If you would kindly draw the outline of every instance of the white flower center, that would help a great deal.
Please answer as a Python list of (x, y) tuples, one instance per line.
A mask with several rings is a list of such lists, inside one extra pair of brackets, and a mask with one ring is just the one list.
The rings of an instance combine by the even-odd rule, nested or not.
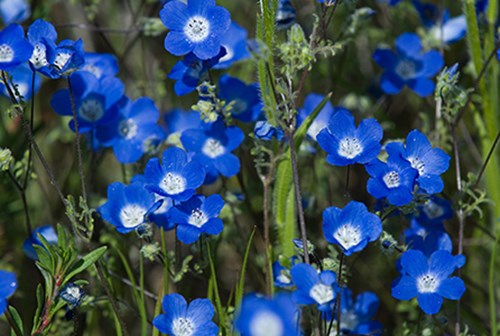
[(48, 62), (46, 58), (46, 46), (42, 43), (37, 43), (34, 47), (32, 55), (29, 61), (33, 66), (34, 68), (38, 69), (40, 68), (48, 65)]
[(129, 204), (121, 209), (120, 214), (120, 219), (124, 227), (129, 228), (133, 228), (143, 223), (144, 221), (144, 216), (148, 210), (140, 206), (135, 204)]
[(388, 188), (396, 188), (400, 186), (400, 179), (399, 175), (396, 171), (392, 171), (383, 176), (383, 180), (387, 187)]
[(208, 220), (208, 218), (206, 214), (202, 211), (199, 209), (195, 209), (197, 210), (193, 210), (188, 220), (188, 223), (199, 228), (203, 226)]
[(91, 64), (87, 64), (81, 69), (83, 70), (92, 73), (96, 78), (100, 78), (102, 76), (102, 72), (101, 68), (94, 66), (96, 65)]
[(284, 273), (286, 272), (283, 271), (276, 277), (278, 281), (284, 284), (291, 284), (292, 281), (291, 280), (290, 276)]
[(284, 329), (283, 324), (280, 318), (275, 313), (268, 311), (265, 311), (257, 313), (250, 323), (250, 335), (255, 336), (284, 336)]
[(397, 65), (395, 69), (395, 71), (402, 79), (406, 80), (412, 78), (415, 74), (416, 67), (414, 62), (413, 62), (409, 60), (401, 60)]
[(417, 170), (418, 170), (420, 176), (425, 174), (425, 163), (418, 157), (410, 157), (412, 158), (408, 158), (408, 160), (413, 168)]
[(189, 336), (194, 335), (195, 329), (195, 327), (192, 321), (186, 318), (180, 317), (173, 321), (172, 329), (173, 335), (171, 336)]
[(210, 29), (210, 25), (209, 21), (205, 18), (201, 16), (194, 16), (189, 18), (183, 30), (186, 35), (191, 42), (198, 43), (204, 41), (209, 35)]
[(437, 218), (443, 215), (444, 211), (444, 209), (433, 201), (429, 200), (424, 204), (423, 209), (424, 213), (426, 214), (428, 218), (432, 219)]
[(354, 138), (346, 137), (340, 141), (338, 152), (339, 155), (348, 159), (352, 159), (359, 155), (363, 150), (363, 148), (359, 142), (358, 138)]
[(417, 279), (417, 288), (419, 293), (432, 293), (436, 292), (439, 286), (440, 282), (433, 274), (428, 273)]
[(133, 138), (137, 135), (138, 127), (136, 123), (135, 123), (133, 119), (125, 119), (127, 120), (122, 120), (119, 124), (119, 134), (126, 139), (129, 140)]
[(247, 110), (248, 106), (247, 102), (241, 99), (234, 99), (233, 102), (231, 112), (234, 115), (238, 115)]
[(222, 62), (230, 61), (234, 56), (234, 50), (229, 46), (223, 44), (222, 47), (224, 47), (226, 51), (226, 53), (221, 59), (220, 57), (219, 63), (224, 63)]
[(64, 68), (71, 57), (72, 55), (72, 53), (64, 52), (58, 52), (56, 55), (56, 56), (53, 63), (55, 67), (59, 70), (63, 69)]
[(164, 177), (160, 183), (160, 187), (168, 194), (171, 195), (175, 195), (185, 191), (186, 187), (186, 181), (184, 177), (180, 175), (174, 173), (168, 172)]
[(350, 224), (346, 224), (339, 227), (333, 236), (345, 249), (348, 249), (359, 244), (361, 240), (361, 233), (359, 228), (355, 227)]
[(205, 142), (202, 148), (202, 153), (209, 157), (213, 159), (214, 158), (221, 156), (225, 152), (225, 148), (223, 146), (220, 141), (217, 140), (212, 138), (208, 138)]
[(0, 44), (0, 63), (5, 63), (10, 62), (14, 59), (14, 55), (15, 55), (14, 51), (10, 46), (6, 44), (2, 44), (1, 46)]
[(309, 296), (314, 299), (317, 303), (321, 305), (329, 302), (333, 300), (334, 298), (334, 293), (332, 287), (321, 283), (314, 285), (311, 289), (309, 293)]
[(105, 112), (101, 102), (94, 98), (90, 98), (82, 101), (78, 110), (79, 116), (86, 121), (93, 122), (97, 121), (102, 118)]

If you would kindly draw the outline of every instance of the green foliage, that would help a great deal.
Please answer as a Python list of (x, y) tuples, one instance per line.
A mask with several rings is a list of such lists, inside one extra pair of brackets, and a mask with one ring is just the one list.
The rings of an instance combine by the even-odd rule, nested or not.
[(94, 227), (94, 220), (92, 216), (96, 209), (89, 208), (85, 199), (80, 196), (79, 201), (79, 209), (77, 209), (73, 195), (68, 195), (65, 201), (66, 209), (66, 214), (71, 223), (75, 233), (86, 242), (90, 241), (93, 233)]
[(14, 159), (11, 152), (8, 148), (0, 148), (0, 170), (2, 171), (6, 171), (10, 169), (10, 166), (14, 160)]

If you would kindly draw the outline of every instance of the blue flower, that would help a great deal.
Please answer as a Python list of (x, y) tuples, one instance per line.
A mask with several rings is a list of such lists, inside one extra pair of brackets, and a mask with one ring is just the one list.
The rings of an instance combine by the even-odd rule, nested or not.
[(285, 261), (289, 264), (287, 268), (282, 264), (281, 259), (276, 261), (272, 264), (273, 278), (273, 282), (275, 286), (282, 288), (289, 288), (294, 285), (290, 273), (290, 265), (292, 266), (296, 264), (299, 260), (296, 256), (294, 256)]
[(227, 104), (232, 103), (231, 112), (231, 116), (236, 119), (246, 122), (255, 121), (261, 113), (263, 106), (260, 96), (260, 90), (257, 84), (250, 84), (248, 85), (236, 78), (226, 75), (222, 75), (219, 80), (220, 98), (226, 101)]
[(4, 270), (0, 270), (0, 315), (4, 315), (3, 314), (7, 308), (8, 303), (7, 302), (7, 298), (11, 296), (16, 290), (18, 285), (16, 275), (13, 273)]
[(296, 12), (290, 0), (278, 0), (278, 4), (276, 12), (275, 22), (278, 29), (283, 30), (287, 29), (293, 25), (296, 21)]
[(141, 158), (148, 148), (148, 143), (154, 142), (157, 143), (165, 139), (165, 134), (162, 128), (158, 125), (159, 113), (151, 99), (146, 97), (142, 97), (132, 102), (128, 98), (124, 98), (119, 104), (115, 104), (112, 109), (117, 111), (111, 111), (110, 114), (117, 116), (107, 124), (97, 127), (97, 138), (105, 147), (113, 147), (113, 151), (118, 161), (122, 163), (131, 163), (135, 162)]
[(37, 235), (40, 234), (49, 244), (54, 245), (58, 243), (58, 237), (56, 232), (52, 226), (47, 225), (35, 228), (32, 233), (31, 236), (26, 239), (23, 244), (23, 251), (27, 257), (33, 260), (38, 260), (38, 257), (33, 245), (37, 245), (42, 246), (42, 243)]
[(167, 51), (174, 55), (180, 56), (193, 52), (199, 59), (206, 60), (215, 56), (219, 53), (221, 46), (221, 38), (228, 30), (231, 22), (229, 12), (224, 8), (215, 4), (215, 0), (188, 0), (186, 4), (181, 1), (172, 1), (166, 4), (160, 12), (160, 17), (163, 24), (171, 31), (166, 35), (164, 46)]
[(179, 96), (185, 95), (195, 91), (199, 83), (207, 78), (207, 74), (209, 69), (216, 65), (219, 61), (226, 53), (225, 49), (221, 47), (219, 54), (207, 60), (200, 59), (192, 53), (187, 54), (184, 59), (176, 63), (167, 77), (178, 81), (174, 84), (174, 92)]
[(202, 165), (195, 159), (190, 161), (185, 151), (177, 147), (170, 147), (163, 152), (161, 164), (158, 158), (154, 158), (150, 159), (146, 166), (144, 174), (146, 188), (163, 197), (168, 197), (177, 202), (186, 201), (193, 196), (197, 188), (201, 186), (205, 178), (205, 171)]
[(47, 75), (52, 78), (58, 78), (61, 76), (66, 76), (81, 68), (85, 61), (83, 45), (83, 41), (79, 39), (76, 41), (68, 40), (64, 40), (59, 43), (55, 49), (48, 49), (48, 58), (53, 60), (51, 63), (51, 72)]
[(254, 294), (247, 295), (243, 298), (241, 306), (238, 310), (235, 320), (235, 327), (241, 336), (297, 336), (301, 335), (298, 321), (299, 310), (288, 294), (281, 293), (272, 298), (260, 297)]
[(397, 38), (395, 42), (396, 48), (396, 53), (388, 49), (377, 49), (373, 55), (375, 62), (385, 70), (381, 78), (380, 83), (382, 90), (387, 94), (397, 94), (406, 85), (420, 96), (424, 97), (429, 95), (434, 91), (435, 85), (430, 78), (440, 71), (444, 63), (442, 55), (438, 52), (434, 50), (423, 53), (420, 39), (416, 34), (408, 33), (404, 33)]
[(418, 171), (417, 183), (422, 190), (430, 194), (440, 193), (443, 189), (444, 185), (440, 175), (447, 171), (449, 167), (450, 156), (442, 150), (438, 148), (433, 148), (426, 136), (417, 130), (413, 130), (408, 135), (406, 141), (406, 148), (401, 142), (394, 142), (387, 145), (386, 149), (389, 154), (395, 156), (400, 155), (410, 163), (412, 167)]
[(29, 61), (32, 68), (33, 69), (42, 73), (48, 76), (53, 72), (50, 66), (54, 59), (53, 60), (54, 53), (48, 52), (50, 49), (54, 49), (57, 37), (57, 32), (52, 24), (41, 19), (38, 19), (32, 23), (28, 29), (27, 36), (29, 41), (33, 47), (33, 51)]
[(453, 218), (454, 213), (450, 202), (447, 200), (433, 195), (426, 202), (422, 204), (417, 207), (418, 213), (417, 217), (416, 217), (419, 222), (428, 225), (439, 224), (446, 220)]
[(326, 240), (331, 243), (339, 245), (342, 249), (344, 254), (348, 256), (355, 252), (361, 251), (370, 242), (376, 241), (382, 232), (382, 224), (379, 217), (369, 212), (364, 204), (356, 201), (351, 201), (342, 209), (335, 207), (329, 207), (323, 211), (323, 229)]
[(454, 258), (448, 251), (440, 250), (433, 253), (429, 259), (420, 251), (412, 250), (403, 253), (401, 257), (402, 276), (392, 289), (392, 296), (400, 300), (409, 300), (417, 296), (418, 303), (420, 307), (425, 313), (430, 315), (438, 313), (443, 303), (443, 298), (454, 300), (459, 300), (465, 291), (465, 286), (462, 280), (457, 277), (449, 277), (455, 270), (456, 266)]
[(219, 174), (226, 177), (230, 177), (236, 175), (240, 169), (240, 162), (237, 156), (231, 153), (234, 150), (244, 141), (244, 134), (238, 127), (234, 126), (225, 127), (224, 121), (220, 120), (210, 124), (205, 124), (204, 129), (191, 129), (184, 131), (181, 137), (182, 144), (187, 151), (196, 153), (195, 157), (204, 165), (207, 173), (205, 183), (210, 183), (214, 182)]
[(414, 0), (413, 3), (419, 14), (421, 20), (425, 27), (429, 29), (429, 34), (434, 37), (437, 41), (441, 41), (446, 44), (452, 43), (461, 39), (465, 36), (467, 27), (465, 16), (461, 15), (450, 19), (450, 14), (448, 10), (441, 11), (439, 7), (430, 3), (422, 3), (418, 0)]
[(104, 220), (115, 226), (117, 231), (121, 233), (127, 233), (136, 229), (145, 223), (148, 214), (155, 211), (161, 205), (156, 202), (155, 196), (146, 189), (139, 183), (133, 183), (127, 186), (119, 182), (114, 182), (108, 186), (107, 194), (108, 198), (107, 202), (99, 207), (98, 211)]
[(4, 25), (8, 25), (12, 23), (20, 23), (28, 19), (31, 14), (30, 5), (27, 0), (0, 0), (0, 17), (4, 24)]
[(175, 293), (165, 295), (162, 302), (162, 306), (164, 313), (157, 316), (153, 319), (153, 324), (160, 332), (174, 336), (195, 335), (214, 336), (218, 336), (218, 327), (212, 320), (214, 313), (214, 308), (209, 299), (195, 299), (188, 305), (185, 299), (180, 295)]
[(381, 323), (373, 320), (380, 305), (380, 301), (375, 293), (369, 292), (364, 292), (356, 296), (355, 300), (353, 300), (352, 291), (346, 287), (341, 288), (342, 293), (341, 300), (341, 323), (340, 327), (342, 331), (342, 335), (382, 335), (383, 327)]
[[(311, 138), (316, 141), (317, 140), (317, 136), (327, 125), (332, 115), (338, 111), (343, 110), (348, 111), (342, 108), (334, 108), (329, 100), (310, 125), (307, 131), (307, 135)], [(300, 126), (304, 121), (315, 109), (321, 102), (324, 98), (324, 95), (314, 93), (310, 93), (305, 99), (303, 108), (299, 108), (297, 116), (297, 126)]]
[(256, 138), (261, 140), (270, 141), (275, 136), (276, 140), (280, 141), (284, 138), (284, 133), (281, 127), (277, 126), (277, 127), (272, 126), (271, 124), (266, 121), (262, 120), (263, 121), (257, 121), (254, 128), (254, 134)]
[(11, 24), (0, 31), (0, 70), (6, 71), (10, 70), (27, 61), (32, 54), (33, 48), (29, 42), (25, 39), (23, 28), (17, 24)]
[(247, 48), (247, 31), (234, 22), (231, 22), (229, 29), (221, 38), (221, 43), (222, 47), (226, 50), (226, 55), (220, 59), (219, 63), (214, 66), (214, 69), (226, 69), (236, 62), (249, 58), (251, 56)]
[(202, 123), (200, 112), (192, 110), (186, 111), (179, 109), (174, 109), (165, 114), (164, 118), (168, 136), (167, 141), (170, 143), (175, 143), (180, 140), (180, 137), (183, 132), (188, 129), (195, 129), (201, 127)]
[(298, 289), (293, 294), (293, 298), (296, 303), (301, 304), (308, 305), (312, 304), (317, 305), (319, 310), (325, 313), (332, 310), (332, 304), (336, 296), (336, 274), (331, 271), (324, 271), (318, 274), (315, 268), (307, 264), (302, 263), (293, 266), (290, 272), (294, 283)]
[[(71, 80), (79, 129), (81, 133), (89, 132), (97, 126), (109, 123), (115, 117), (112, 113), (111, 107), (122, 98), (124, 90), (124, 85), (119, 79), (111, 77), (106, 77), (99, 79), (87, 72), (79, 72), (71, 75)], [(51, 101), (51, 105), (55, 112), (64, 116), (73, 116), (70, 93), (68, 89), (62, 89), (54, 93)], [(69, 126), (74, 130), (74, 124), (72, 119)]]
[(176, 231), (178, 239), (185, 244), (191, 244), (198, 240), (199, 236), (204, 233), (216, 235), (223, 231), (223, 223), (221, 219), (217, 218), (224, 205), (223, 199), (219, 195), (215, 194), (206, 198), (201, 195), (195, 195), (187, 201), (174, 206), (169, 213), (171, 221), (178, 224)]
[(80, 306), (81, 303), (85, 295), (85, 292), (84, 292), (82, 287), (72, 282), (67, 284), (62, 288), (61, 289), (58, 296), (68, 304), (69, 309), (73, 309)]
[(390, 155), (386, 163), (376, 159), (365, 165), (366, 170), (371, 177), (368, 181), (367, 186), (368, 193), (378, 199), (387, 198), (390, 204), (397, 206), (401, 206), (410, 203), (413, 197), (412, 193), (414, 188), (415, 182), (418, 172), (409, 165), (411, 164), (398, 155)]
[(110, 54), (102, 53), (84, 53), (84, 63), (80, 71), (86, 71), (92, 73), (96, 78), (107, 77), (112, 77), (116, 75), (119, 70), (117, 62), (116, 57)]
[(327, 160), (330, 164), (340, 166), (350, 165), (356, 163), (366, 164), (377, 157), (381, 149), (380, 142), (383, 136), (383, 132), (382, 128), (376, 120), (372, 118), (363, 120), (360, 124), (358, 128), (356, 128), (352, 114), (347, 110), (343, 109), (339, 109), (336, 113), (331, 116), (326, 127), (317, 136), (317, 140), (322, 149), (328, 153)]
[[(12, 82), (17, 86), (17, 90), (21, 96), (25, 99), (30, 99), (34, 93), (31, 92), (32, 88), (33, 71), (30, 68), (26, 63), (24, 63), (9, 71), (8, 72), (11, 77), (12, 75)], [(35, 75), (35, 84), (34, 88), (36, 93), (39, 89), (41, 84), (41, 80), (39, 75)], [(3, 96), (10, 97), (6, 86), (2, 83), (0, 83), (0, 91)]]

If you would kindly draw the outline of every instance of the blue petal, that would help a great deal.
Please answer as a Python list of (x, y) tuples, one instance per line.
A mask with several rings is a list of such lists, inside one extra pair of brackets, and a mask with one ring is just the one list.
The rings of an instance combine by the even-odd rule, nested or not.
[(205, 223), (202, 228), (203, 232), (207, 233), (208, 234), (217, 235), (222, 232), (222, 231), (224, 227), (223, 222), (221, 219), (217, 218), (212, 218)]
[(412, 191), (405, 186), (403, 184), (402, 186), (395, 188), (391, 188), (388, 193), (387, 198), (391, 204), (397, 206), (401, 206), (406, 205), (411, 202), (413, 198)]
[(422, 50), (422, 46), (420, 38), (416, 34), (412, 33), (403, 33), (396, 39), (395, 44), (398, 52), (402, 53), (406, 55), (413, 55), (417, 54)]
[(370, 178), (367, 183), (367, 190), (369, 194), (378, 199), (385, 197), (386, 197), (389, 192), (388, 188), (380, 181), (378, 179), (374, 178)]
[(194, 159), (186, 165), (182, 171), (182, 175), (184, 176), (187, 181), (186, 187), (191, 189), (195, 189), (201, 186), (205, 178), (206, 174), (205, 168), (195, 159)]
[(390, 95), (396, 94), (400, 92), (404, 86), (404, 82), (398, 75), (393, 72), (387, 71), (382, 74), (380, 81), (380, 85), (382, 90), (387, 94), (392, 94)]
[(453, 300), (457, 300), (461, 298), (464, 293), (466, 289), (464, 283), (460, 278), (456, 277), (450, 277), (452, 278), (445, 279), (441, 282), (437, 291), (438, 294), (445, 298)]
[(164, 48), (173, 55), (177, 56), (181, 56), (186, 54), (194, 50), (195, 46), (186, 36), (183, 32), (170, 31), (167, 35), (164, 41)]
[(354, 118), (348, 110), (342, 109), (332, 115), (328, 123), (328, 129), (333, 137), (338, 140), (342, 140), (346, 137), (355, 137), (356, 133), (356, 129), (355, 125)]
[(235, 126), (231, 126), (226, 129), (224, 133), (227, 137), (228, 141), (225, 145), (228, 151), (232, 151), (236, 149), (242, 143), (244, 139), (244, 135), (243, 131), (239, 128)]
[(443, 56), (437, 51), (431, 50), (426, 53), (422, 56), (422, 60), (424, 65), (424, 67), (421, 73), (420, 74), (421, 76), (430, 77), (434, 76), (437, 73), (441, 70), (444, 64)]
[(425, 172), (431, 174), (439, 175), (447, 171), (449, 167), (450, 156), (442, 150), (438, 148), (433, 148), (426, 153), (421, 157), (425, 164)]
[(236, 175), (240, 169), (240, 162), (237, 156), (230, 154), (225, 154), (220, 156), (213, 160), (213, 164), (222, 176), (229, 177)]
[(194, 152), (200, 152), (207, 138), (203, 130), (196, 129), (188, 129), (183, 132), (181, 136), (181, 142), (183, 146), (187, 151)]
[(208, 38), (204, 41), (200, 43), (194, 44), (193, 52), (196, 56), (202, 60), (207, 60), (216, 56), (219, 52), (221, 48), (220, 38), (211, 37), (209, 38)]
[(392, 288), (392, 296), (397, 299), (402, 300), (410, 300), (418, 295), (418, 291), (415, 279), (412, 277), (404, 275), (400, 278), (398, 283)]
[(205, 12), (206, 8), (215, 6), (216, 3), (215, 0), (188, 0), (188, 9), (190, 14), (192, 15), (201, 14)]
[(424, 191), (429, 194), (434, 194), (439, 193), (443, 190), (444, 186), (444, 183), (442, 179), (437, 175), (423, 175), (425, 176), (420, 176), (417, 180), (418, 183), (420, 188)]
[(311, 265), (300, 263), (302, 264), (297, 264), (292, 267), (290, 271), (294, 284), (296, 285), (299, 291), (303, 292), (308, 294), (311, 288), (319, 282), (319, 277), (317, 272)]
[(429, 271), (428, 260), (422, 252), (414, 250), (410, 250), (403, 253), (401, 257), (401, 265), (405, 272), (411, 276), (416, 278), (427, 273)]
[(72, 107), (70, 95), (68, 90), (66, 89), (63, 89), (56, 91), (53, 95), (50, 103), (52, 107), (57, 114), (68, 116), (72, 115)]
[(0, 316), (6, 311), (7, 307), (7, 300), (3, 298), (0, 298)]
[(197, 241), (198, 240), (201, 233), (200, 229), (192, 225), (188, 224), (179, 224), (177, 227), (176, 231), (177, 237), (179, 240), (185, 244), (191, 244)]
[(337, 280), (336, 274), (332, 271), (324, 271), (319, 274), (319, 278), (322, 283), (329, 286), (332, 286)]
[(171, 1), (166, 4), (160, 12), (160, 18), (164, 25), (170, 30), (179, 31), (183, 31), (185, 25), (189, 17), (186, 4), (181, 1)]
[(17, 279), (15, 274), (7, 271), (1, 270), (0, 271), (0, 298), (6, 298), (10, 296), (14, 293), (18, 286)]
[(166, 149), (163, 153), (162, 158), (162, 163), (167, 171), (173, 171), (177, 172), (181, 170), (187, 163), (187, 156), (185, 152), (181, 149), (177, 147), (171, 147)]
[(392, 50), (388, 49), (376, 49), (373, 55), (373, 58), (376, 63), (381, 67), (388, 70), (393, 70), (397, 63), (398, 63), (398, 59), (397, 57)]
[(440, 279), (444, 279), (448, 277), (455, 271), (455, 261), (453, 256), (450, 252), (443, 250), (439, 250), (434, 252), (429, 259), (429, 270), (434, 274)]
[(171, 294), (165, 295), (162, 301), (162, 307), (166, 315), (168, 315), (172, 320), (181, 317), (185, 317), (187, 312), (187, 305), (186, 301), (183, 296), (175, 293)]
[(210, 218), (212, 218), (218, 216), (224, 205), (224, 201), (221, 196), (217, 194), (212, 194), (214, 195), (211, 195), (206, 198), (202, 209), (205, 214)]
[(421, 77), (413, 79), (412, 79), (407, 82), (407, 85), (418, 95), (422, 97), (424, 97), (428, 96), (434, 92), (435, 85), (433, 81), (427, 78)]
[(214, 308), (212, 304), (209, 299), (194, 299), (189, 305), (187, 312), (186, 317), (190, 319), (195, 326), (199, 326), (204, 324), (212, 319), (214, 315)]
[(432, 315), (438, 313), (442, 305), (443, 301), (442, 297), (439, 295), (435, 293), (426, 293), (422, 294), (419, 294), (417, 298), (419, 305), (424, 312), (425, 313), (429, 315)]
[(155, 317), (152, 322), (154, 327), (155, 327), (162, 333), (166, 334), (170, 334), (171, 333), (173, 321), (171, 317), (167, 316), (166, 314), (162, 314)]
[(369, 292), (365, 292), (361, 294), (359, 294), (356, 298), (354, 307), (354, 311), (358, 317), (359, 316), (361, 320), (368, 320), (374, 317), (377, 312), (380, 305), (380, 301), (375, 293)]
[(438, 38), (442, 33), (443, 40), (443, 42), (447, 44), (455, 42), (461, 39), (465, 36), (467, 27), (465, 15), (461, 15), (451, 19), (444, 23), (442, 28), (442, 32), (438, 30)]

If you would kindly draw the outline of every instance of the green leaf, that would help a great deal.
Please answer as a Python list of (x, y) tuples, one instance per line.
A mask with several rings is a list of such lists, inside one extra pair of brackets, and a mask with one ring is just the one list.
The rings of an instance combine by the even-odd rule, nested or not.
[(33, 326), (32, 333), (35, 331), (38, 326), (40, 322), (40, 315), (45, 302), (44, 297), (43, 289), (41, 284), (38, 284), (36, 290), (36, 295), (37, 305), (33, 320)]
[(66, 284), (72, 278), (78, 274), (82, 272), (92, 265), (103, 256), (107, 249), (107, 246), (103, 246), (96, 249), (84, 256), (73, 265), (65, 276), (62, 285)]
[(295, 202), (293, 184), (293, 180), (291, 164), (289, 156), (279, 162), (277, 170), (275, 183), (273, 193), (273, 200), (275, 220), (277, 225), (280, 248), (280, 253), (290, 257), (294, 254), (294, 248), (292, 240), (295, 236), (296, 225), (295, 212)]
[(213, 259), (211, 247), (207, 238), (207, 244), (206, 242), (208, 254), (210, 267), (210, 280), (213, 285), (213, 290), (216, 309), (219, 317), (219, 324), (223, 335), (227, 334), (226, 333), (225, 311), (222, 305), (221, 299), (220, 298), (215, 267), (214, 261)]
[(24, 335), (24, 329), (23, 322), (21, 318), (21, 317), (17, 311), (13, 306), (9, 306), (8, 309), (12, 319), (11, 323), (13, 323), (12, 327), (16, 329), (15, 332), (13, 329), (13, 334), (16, 335), (20, 335), (18, 336)]
[(247, 263), (249, 255), (251, 245), (256, 231), (256, 227), (255, 226), (248, 240), (248, 241), (243, 259), (242, 267), (238, 284), (237, 284), (235, 296), (235, 306), (239, 306), (241, 302), (243, 296), (244, 290), (245, 276)]

